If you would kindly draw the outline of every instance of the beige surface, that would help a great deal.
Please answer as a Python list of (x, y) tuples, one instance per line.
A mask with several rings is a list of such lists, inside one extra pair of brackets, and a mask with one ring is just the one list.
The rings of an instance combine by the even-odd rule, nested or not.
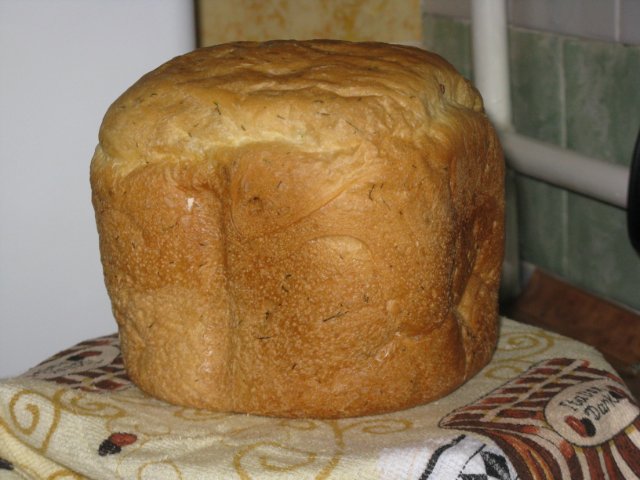
[(249, 0), (226, 1), (212, 0), (199, 0), (200, 44), (204, 46), (242, 40), (262, 41), (276, 39), (303, 39), (326, 38), (359, 41), (368, 40), (419, 45), (421, 41), (421, 13), (419, 0), (279, 0), (271, 1)]
[[(593, 349), (570, 339), (503, 319), (499, 346), (492, 362), (467, 384), (442, 400), (423, 406), (386, 415), (340, 420), (285, 420), (246, 415), (219, 414), (170, 405), (149, 397), (131, 385), (118, 391), (97, 393), (97, 384), (108, 378), (87, 377), (75, 386), (24, 377), (0, 382), (0, 458), (11, 461), (16, 470), (29, 473), (32, 479), (86, 478), (99, 479), (194, 479), (205, 478), (228, 479), (403, 479), (418, 478), (407, 473), (421, 452), (432, 452), (461, 433), (438, 427), (439, 422), (455, 409), (478, 401), (489, 392), (514, 379), (540, 360), (557, 358), (584, 359), (592, 371), (606, 374), (612, 370)], [(135, 441), (114, 454), (98, 455), (99, 446), (115, 432), (136, 434)], [(40, 376), (52, 375), (54, 362), (40, 367)], [(123, 382), (112, 373), (110, 380)], [(65, 354), (57, 359), (64, 362)]]
[(294, 417), (342, 417), (378, 413), (420, 404), (450, 392), (489, 361), (496, 339), (497, 295), (503, 244), (503, 154), (475, 89), (441, 58), (417, 48), (346, 42), (273, 42), (264, 44), (242, 43), (203, 49), (171, 61), (140, 80), (109, 109), (100, 132), (100, 142), (90, 170), (106, 282), (121, 333), (123, 353), (130, 376), (143, 390), (174, 403), (217, 410)]

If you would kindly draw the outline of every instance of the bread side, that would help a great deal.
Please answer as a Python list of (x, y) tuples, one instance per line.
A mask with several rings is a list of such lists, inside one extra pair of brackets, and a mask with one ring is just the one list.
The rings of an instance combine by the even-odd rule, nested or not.
[(119, 327), (125, 363), (132, 379), (146, 392), (175, 403), (218, 410), (298, 417), (335, 417), (370, 414), (404, 408), (435, 399), (456, 388), (489, 360), (496, 341), (497, 291), (502, 253), (502, 154), (475, 90), (440, 58), (413, 48), (337, 42), (275, 42), (267, 44), (232, 44), (200, 50), (174, 60), (142, 78), (111, 107), (104, 120), (90, 173), (105, 279)]

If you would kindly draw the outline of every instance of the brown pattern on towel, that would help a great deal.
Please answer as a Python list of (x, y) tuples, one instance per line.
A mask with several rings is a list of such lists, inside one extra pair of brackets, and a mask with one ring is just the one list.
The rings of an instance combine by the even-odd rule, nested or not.
[(84, 341), (51, 357), (25, 373), (24, 376), (53, 382), (64, 385), (72, 389), (79, 389), (92, 392), (123, 390), (133, 385), (126, 373), (120, 351), (118, 335), (113, 334), (89, 340)]
[(470, 431), (490, 437), (509, 457), (522, 480), (570, 478), (574, 480), (603, 478), (626, 479), (640, 477), (640, 411), (637, 403), (622, 381), (612, 373), (590, 367), (589, 361), (563, 358), (555, 358), (538, 363), (519, 376), (474, 402), (452, 412), (441, 420), (440, 427)]

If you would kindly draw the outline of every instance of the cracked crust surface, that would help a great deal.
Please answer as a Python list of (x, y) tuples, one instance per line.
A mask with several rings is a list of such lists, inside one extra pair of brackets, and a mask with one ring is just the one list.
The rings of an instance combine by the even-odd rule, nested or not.
[(111, 106), (104, 119), (90, 171), (105, 279), (119, 329), (126, 367), (133, 381), (150, 394), (174, 403), (216, 410), (294, 417), (339, 417), (380, 413), (425, 403), (451, 392), (488, 362), (496, 341), (498, 288), (503, 236), (503, 162), (501, 150), (477, 92), (440, 57), (411, 47), (326, 41), (237, 43), (205, 48), (172, 60), (141, 78)]

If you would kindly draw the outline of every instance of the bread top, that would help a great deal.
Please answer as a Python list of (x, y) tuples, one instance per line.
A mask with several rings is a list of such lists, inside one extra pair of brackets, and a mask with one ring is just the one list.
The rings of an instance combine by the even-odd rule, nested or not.
[(140, 166), (165, 162), (195, 161), (206, 159), (224, 162), (231, 157), (217, 154), (220, 150), (264, 142), (285, 144), (298, 151), (349, 155), (364, 144), (376, 144), (390, 138), (420, 145), (427, 138), (440, 137), (445, 143), (448, 136), (435, 126), (456, 128), (455, 121), (466, 111), (482, 112), (482, 101), (477, 91), (441, 57), (418, 48), (377, 43), (355, 43), (325, 40), (303, 41), (239, 42), (203, 48), (173, 59), (143, 77), (130, 88), (109, 108), (100, 130), (100, 144), (94, 157), (94, 168), (111, 166), (116, 174), (125, 174)]

